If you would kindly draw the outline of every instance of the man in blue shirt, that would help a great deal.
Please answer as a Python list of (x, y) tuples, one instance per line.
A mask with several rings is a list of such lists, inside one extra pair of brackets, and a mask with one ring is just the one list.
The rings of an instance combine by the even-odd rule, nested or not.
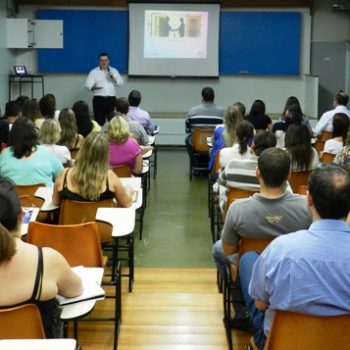
[(266, 338), (271, 326), (274, 310), (286, 310), (316, 315), (338, 315), (350, 313), (349, 293), (350, 287), (350, 229), (345, 222), (350, 209), (350, 177), (347, 171), (335, 165), (325, 165), (314, 170), (309, 179), (309, 192), (307, 196), (308, 208), (313, 218), (313, 222), (308, 230), (302, 230), (276, 238), (265, 250), (260, 256), (255, 252), (248, 252), (240, 258), (240, 276), (242, 288), (254, 328), (254, 340), (259, 349), (263, 349)]

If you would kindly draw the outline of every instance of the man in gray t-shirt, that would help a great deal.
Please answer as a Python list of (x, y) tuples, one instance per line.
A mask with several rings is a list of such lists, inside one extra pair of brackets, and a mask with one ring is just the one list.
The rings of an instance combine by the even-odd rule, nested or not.
[[(213, 254), (215, 262), (221, 274), (224, 275), (227, 263), (236, 263), (236, 254), (238, 250), (239, 241), (241, 237), (256, 238), (272, 238), (298, 230), (308, 228), (311, 223), (311, 217), (307, 207), (306, 197), (290, 193), (285, 191), (287, 181), (290, 170), (290, 157), (285, 151), (277, 148), (270, 148), (262, 152), (258, 160), (258, 164), (256, 175), (260, 184), (260, 193), (248, 198), (240, 199), (231, 204), (226, 217), (222, 234), (222, 239), (215, 243), (213, 249)], [(236, 318), (244, 318), (246, 314), (241, 310), (235, 307)]]

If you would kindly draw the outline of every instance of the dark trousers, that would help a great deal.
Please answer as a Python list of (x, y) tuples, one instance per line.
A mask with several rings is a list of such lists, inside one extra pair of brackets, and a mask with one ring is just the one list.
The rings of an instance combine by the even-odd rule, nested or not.
[(102, 126), (105, 122), (108, 114), (114, 110), (116, 102), (116, 97), (114, 96), (106, 96), (108, 97), (100, 96), (94, 96), (93, 99), (93, 107), (94, 117), (98, 124)]

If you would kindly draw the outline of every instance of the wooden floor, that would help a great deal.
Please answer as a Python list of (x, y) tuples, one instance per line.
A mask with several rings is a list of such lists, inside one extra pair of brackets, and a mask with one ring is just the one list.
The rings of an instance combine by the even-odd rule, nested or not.
[[(132, 293), (127, 293), (127, 280), (123, 278), (123, 291), (122, 324), (118, 346), (118, 350), (227, 350), (227, 344), (222, 319), (222, 295), (218, 293), (216, 286), (216, 274), (215, 269), (171, 269), (137, 268), (135, 272), (135, 285)], [(85, 350), (99, 350), (112, 349), (113, 333), (113, 325), (108, 322), (79, 322), (79, 342)], [(112, 305), (113, 301), (108, 299), (97, 302), (94, 315), (105, 316), (113, 311)], [(248, 333), (234, 331), (234, 350), (243, 350), (249, 339)]]

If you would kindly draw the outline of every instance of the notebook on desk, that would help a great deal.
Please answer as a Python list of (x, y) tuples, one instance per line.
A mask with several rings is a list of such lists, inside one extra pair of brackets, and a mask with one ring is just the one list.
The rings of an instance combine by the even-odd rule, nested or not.
[(88, 300), (99, 299), (105, 299), (105, 292), (98, 282), (92, 278), (93, 277), (88, 274), (88, 270), (81, 266), (73, 267), (72, 270), (77, 274), (78, 274), (82, 281), (83, 288), (83, 292), (78, 297), (67, 298), (58, 294), (56, 297), (59, 305), (63, 306)]
[(26, 66), (22, 65), (15, 65), (14, 67), (14, 71), (17, 76), (23, 76), (28, 74), (27, 71)]

